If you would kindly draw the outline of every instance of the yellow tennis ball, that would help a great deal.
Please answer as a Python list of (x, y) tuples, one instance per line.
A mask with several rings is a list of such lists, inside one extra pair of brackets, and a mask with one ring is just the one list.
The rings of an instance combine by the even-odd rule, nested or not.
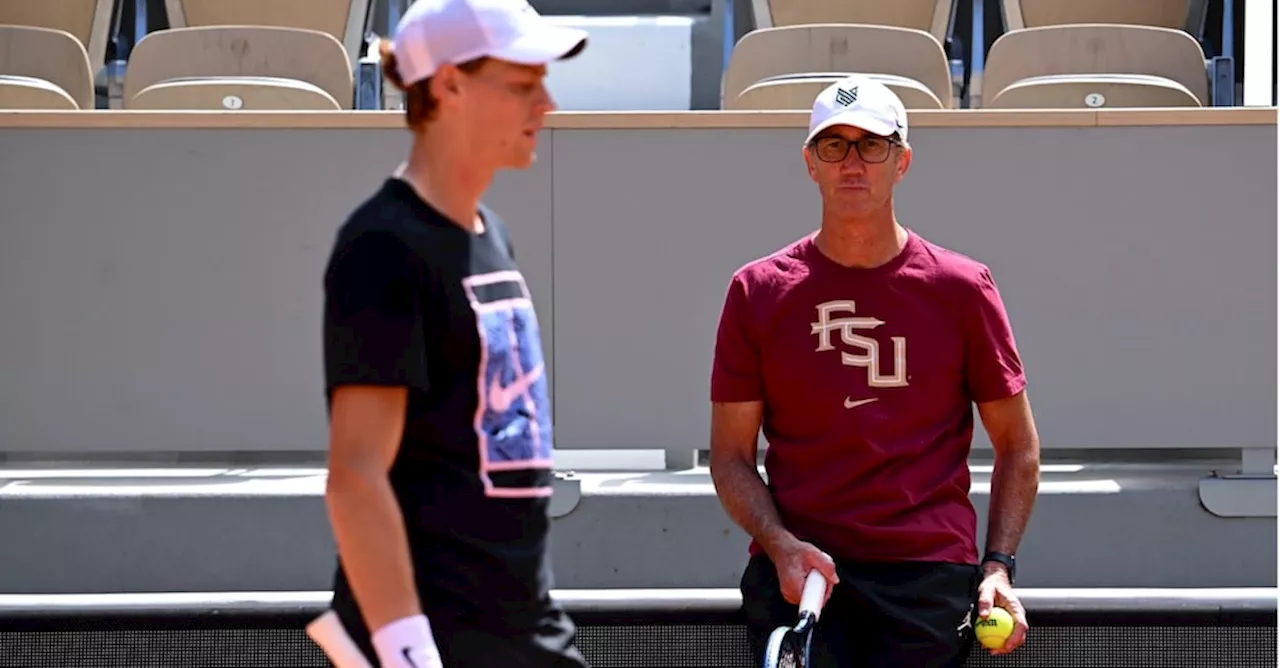
[(1014, 621), (1010, 613), (1001, 607), (993, 607), (987, 619), (978, 618), (975, 623), (975, 635), (977, 639), (985, 648), (992, 649), (1002, 647), (1013, 631)]

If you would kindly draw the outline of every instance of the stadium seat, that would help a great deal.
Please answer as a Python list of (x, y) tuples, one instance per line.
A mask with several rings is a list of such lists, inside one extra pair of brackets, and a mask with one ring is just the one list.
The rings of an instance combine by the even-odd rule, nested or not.
[(1204, 28), (1208, 0), (1071, 0), (1000, 0), (1007, 31), (992, 44), (983, 72), (970, 83), (983, 108), (1042, 108), (1157, 107), (1207, 106), (1214, 103), (1204, 50), (1198, 39)]
[(271, 27), (221, 26), (213, 27), (168, 29), (150, 33), (134, 47), (125, 77), (124, 92), (126, 109), (206, 110), (335, 110), (352, 108), (353, 76), (344, 48), (331, 34), (313, 30)]
[(1008, 30), (1075, 24), (1111, 24), (1162, 27), (1174, 29), (1185, 29), (1203, 24), (1207, 3), (1203, 0), (1001, 0)]
[(877, 76), (898, 93), (908, 108), (923, 109), (954, 108), (954, 95), (947, 59), (940, 43), (929, 33), (913, 28), (843, 24), (822, 24), (757, 29), (744, 36), (734, 48), (724, 78), (722, 105), (723, 109), (758, 109), (791, 110), (810, 108), (817, 93), (828, 84), (849, 72)]
[[(63, 31), (78, 41), (87, 56), (91, 75), (95, 75), (103, 68), (111, 24), (112, 10), (116, 0), (0, 0), (0, 25), (37, 27)], [(87, 108), (93, 109), (93, 99), (91, 94)]]
[(332, 36), (342, 44), (350, 62), (354, 63), (360, 56), (364, 41), (366, 25), (370, 17), (373, 0), (164, 0), (170, 28), (236, 26), (258, 26), (302, 29), (322, 32)]
[(752, 0), (755, 29), (743, 36), (732, 50), (723, 80), (721, 107), (725, 109), (765, 109), (788, 110), (809, 108), (816, 93), (837, 78), (854, 72), (879, 77), (897, 91), (908, 108), (935, 109), (956, 108), (963, 82), (963, 64), (948, 59), (947, 51), (957, 0), (898, 0), (889, 3), (876, 0)]
[(955, 4), (955, 0), (896, 0), (889, 2), (878, 0), (751, 0), (757, 29), (815, 24), (853, 24), (907, 28), (929, 32), (940, 44), (945, 42)]
[(91, 110), (95, 107), (92, 70), (86, 49), (77, 37), (66, 31), (40, 27), (0, 25), (0, 109), (49, 110)]
[(1205, 106), (1209, 100), (1209, 86), (1203, 50), (1193, 37), (1181, 30), (1156, 27), (1086, 24), (1053, 26), (1013, 31), (1001, 36), (991, 47), (985, 74), (985, 85), (990, 93), (985, 108), (1022, 108), (1174, 107)]
[(374, 0), (162, 0), (168, 29), (148, 32), (130, 52), (121, 105), (128, 109), (325, 110), (357, 108), (355, 83)]

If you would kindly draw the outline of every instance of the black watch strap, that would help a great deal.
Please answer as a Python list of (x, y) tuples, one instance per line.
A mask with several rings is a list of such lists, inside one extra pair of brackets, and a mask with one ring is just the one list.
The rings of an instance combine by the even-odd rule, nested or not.
[(1007, 570), (1011, 584), (1016, 577), (1016, 562), (1013, 555), (992, 551), (985, 554), (982, 560), (984, 564), (988, 562), (996, 562), (1004, 565)]

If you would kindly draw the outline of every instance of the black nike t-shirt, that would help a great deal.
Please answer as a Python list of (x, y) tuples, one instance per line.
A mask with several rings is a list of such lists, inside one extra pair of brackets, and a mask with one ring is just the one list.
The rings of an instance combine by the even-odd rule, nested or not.
[[(390, 477), (406, 523), (423, 611), (432, 619), (504, 628), (536, 626), (552, 607), (548, 593), (553, 586), (548, 553), (548, 504), (552, 489), (552, 431), (548, 388), (537, 319), (527, 286), (517, 267), (504, 224), (489, 208), (480, 208), (485, 230), (477, 235), (454, 224), (420, 198), (407, 183), (393, 177), (353, 212), (339, 231), (325, 272), (324, 349), (328, 397), (341, 384), (409, 387), (404, 436)], [(337, 593), (349, 591), (339, 565)]]

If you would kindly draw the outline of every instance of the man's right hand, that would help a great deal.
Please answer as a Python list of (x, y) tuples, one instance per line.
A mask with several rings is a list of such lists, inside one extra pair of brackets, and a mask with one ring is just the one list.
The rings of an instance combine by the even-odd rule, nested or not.
[(833, 588), (839, 579), (836, 573), (834, 560), (827, 554), (810, 543), (792, 537), (788, 537), (778, 541), (765, 549), (776, 568), (783, 598), (790, 603), (798, 605), (801, 598), (805, 580), (809, 572), (816, 569), (826, 578), (828, 584), (822, 600), (825, 605)]

